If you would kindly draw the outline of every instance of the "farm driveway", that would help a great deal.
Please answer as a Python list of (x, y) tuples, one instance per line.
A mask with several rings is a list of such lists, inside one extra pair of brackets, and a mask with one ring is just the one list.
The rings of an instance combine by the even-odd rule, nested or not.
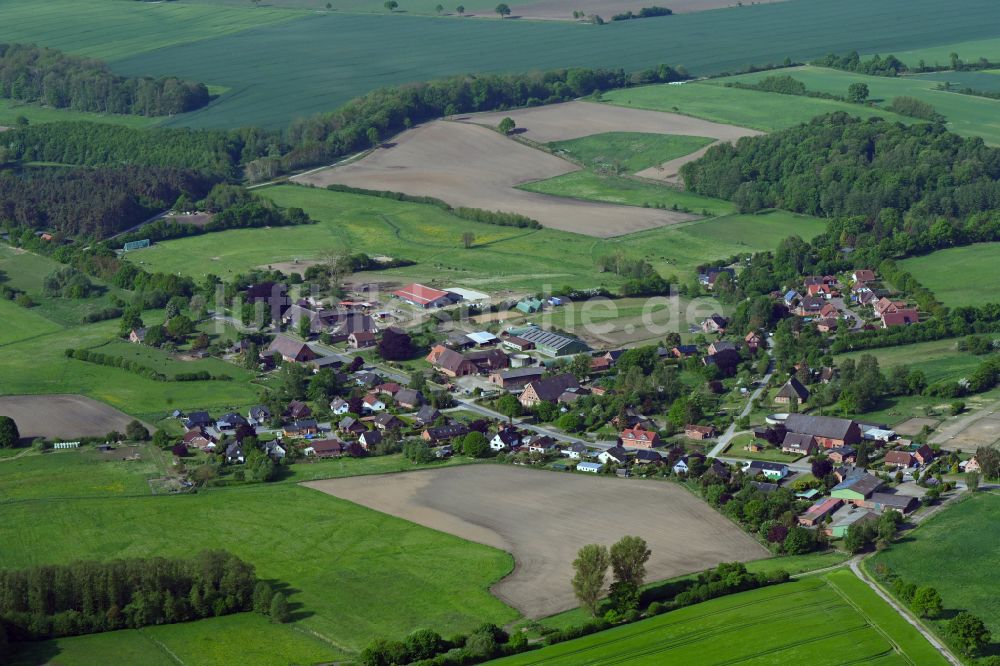
[(22, 438), (44, 437), (49, 438), (68, 438), (80, 436), (101, 436), (113, 431), (123, 432), (132, 417), (96, 400), (79, 395), (68, 394), (64, 395), (28, 395), (0, 397), (0, 415), (11, 416), (16, 423)]
[(697, 217), (677, 212), (576, 200), (517, 190), (514, 186), (575, 171), (579, 168), (565, 160), (506, 138), (490, 129), (466, 122), (435, 121), (403, 133), (385, 146), (354, 162), (293, 177), (293, 181), (323, 187), (333, 183), (374, 190), (387, 190), (439, 198), (456, 207), (466, 207), (517, 213), (537, 220), (544, 226), (603, 238), (612, 237), (695, 219)]
[(493, 587), (494, 594), (529, 617), (540, 617), (578, 606), (571, 588), (572, 562), (579, 548), (588, 543), (610, 544), (626, 534), (642, 536), (653, 552), (647, 568), (647, 580), (658, 580), (708, 568), (725, 561), (761, 559), (770, 555), (763, 547), (692, 494), (673, 483), (531, 470), (500, 465), (474, 465), (444, 469), (310, 482), (303, 485), (439, 530), (513, 553), (516, 570)]

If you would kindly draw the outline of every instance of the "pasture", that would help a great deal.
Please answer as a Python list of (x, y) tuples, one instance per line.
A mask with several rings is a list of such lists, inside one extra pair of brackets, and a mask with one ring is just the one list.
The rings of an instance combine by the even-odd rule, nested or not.
[(285, 662), (284, 641), (297, 640), (299, 660), (338, 661), (362, 648), (373, 636), (402, 636), (417, 627), (432, 627), (446, 635), (470, 630), (484, 621), (506, 624), (518, 614), (489, 594), (488, 588), (511, 570), (512, 560), (506, 553), (425, 528), (296, 485), (280, 484), (267, 486), (249, 486), (177, 496), (20, 501), (3, 505), (5, 519), (0, 527), (0, 567), (16, 567), (81, 559), (158, 555), (181, 556), (203, 548), (226, 548), (255, 566), (260, 576), (286, 586), (294, 619), (281, 641), (271, 644), (257, 621), (230, 619), (230, 631), (216, 635), (201, 623), (158, 628), (167, 646), (177, 645), (186, 663), (216, 663), (236, 645), (258, 663)]
[[(850, 83), (864, 82), (870, 90), (870, 100), (881, 107), (887, 107), (894, 98), (901, 96), (914, 97), (930, 104), (947, 119), (947, 128), (961, 135), (982, 137), (989, 144), (1000, 144), (1000, 100), (991, 99), (936, 90), (942, 80), (961, 79), (966, 73), (943, 73), (932, 79), (925, 79), (920, 76), (889, 77), (869, 76), (837, 70), (809, 66), (785, 70), (781, 72), (805, 84), (808, 90), (845, 96)], [(712, 81), (715, 86), (731, 81), (754, 82), (774, 73), (756, 73)], [(793, 107), (797, 105), (798, 96), (775, 95)], [(1000, 86), (1000, 76), (981, 73), (980, 77), (994, 78)]]
[(603, 664), (722, 663), (738, 662), (834, 664), (857, 663), (898, 664), (947, 664), (928, 642), (848, 570), (841, 571), (715, 599), (628, 625), (493, 662), (499, 666)]
[[(997, 259), (1000, 243), (982, 243), (940, 250), (926, 255), (901, 260), (900, 265), (915, 276), (921, 284), (932, 291), (939, 301), (950, 307), (971, 306), (979, 305), (984, 301), (983, 293), (990, 293), (1000, 286), (1000, 264)], [(968, 276), (975, 276), (975, 280), (970, 280)]]
[(20, 117), (24, 117), (32, 124), (38, 124), (54, 122), (85, 121), (97, 122), (136, 127), (145, 127), (158, 123), (163, 118), (133, 115), (98, 113), (76, 111), (20, 102), (16, 100), (0, 99), (0, 127), (5, 126), (9, 127), (14, 126)]
[(690, 214), (652, 209), (618, 208), (604, 203), (552, 197), (513, 188), (525, 182), (545, 179), (577, 170), (577, 166), (558, 157), (511, 140), (492, 130), (476, 125), (443, 121), (435, 121), (406, 131), (389, 143), (358, 160), (342, 165), (293, 177), (294, 182), (321, 187), (332, 184), (434, 197), (454, 206), (513, 212), (536, 220), (546, 227), (602, 238), (617, 236), (694, 219)]
[(0, 299), (0, 319), (4, 324), (0, 329), (0, 345), (6, 344), (36, 337), (60, 330), (60, 326), (44, 317), (34, 310), (22, 307), (7, 299)]
[(952, 338), (927, 342), (847, 353), (834, 357), (837, 364), (848, 358), (857, 361), (859, 357), (866, 354), (875, 356), (878, 360), (881, 368), (886, 372), (891, 368), (902, 365), (924, 372), (929, 383), (948, 379), (955, 381), (970, 374), (986, 357), (973, 355), (967, 352), (960, 352), (957, 348), (959, 339)]
[(42, 437), (47, 438), (69, 438), (81, 436), (101, 436), (113, 431), (124, 432), (126, 425), (133, 419), (123, 412), (84, 396), (71, 395), (10, 395), (0, 398), (0, 414), (12, 417), (18, 425), (22, 438)]
[(633, 173), (691, 154), (712, 143), (713, 139), (697, 136), (641, 133), (637, 132), (610, 132), (569, 140), (550, 143), (548, 147), (555, 154), (575, 162), (587, 168), (609, 171), (618, 170)]
[(514, 572), (492, 587), (494, 594), (529, 617), (540, 617), (577, 606), (570, 584), (573, 557), (585, 543), (611, 543), (627, 533), (645, 537), (653, 554), (647, 566), (649, 580), (666, 578), (712, 566), (723, 561), (760, 559), (770, 555), (759, 544), (692, 494), (675, 484), (546, 472), (491, 465), (478, 465), (389, 476), (374, 476), (312, 482), (306, 485), (330, 494), (444, 532), (511, 552), (516, 562)]
[[(993, 652), (1000, 644), (1000, 584), (995, 576), (981, 576), (982, 572), (995, 571), (1000, 564), (1000, 555), (996, 549), (997, 539), (996, 525), (1000, 524), (1000, 495), (995, 491), (979, 492), (949, 507), (907, 534), (903, 540), (889, 549), (879, 553), (864, 565), (872, 573), (877, 565), (885, 565), (908, 582), (936, 587), (942, 598), (946, 618), (959, 610), (969, 610), (983, 619), (993, 633)], [(944, 620), (928, 621), (939, 634), (944, 632)]]
[[(294, 10), (243, 3), (224, 4), (105, 2), (98, 0), (53, 0), (41, 6), (33, 0), (7, 0), (0, 16), (0, 41), (31, 42), (110, 60), (117, 72), (129, 75), (177, 75), (230, 89), (207, 108), (166, 120), (164, 124), (202, 127), (285, 126), (295, 118), (331, 110), (371, 89), (468, 72), (524, 72), (571, 66), (620, 67), (630, 71), (665, 63), (684, 66), (697, 75), (737, 71), (752, 63), (782, 62), (786, 57), (802, 59), (851, 50), (888, 52), (995, 37), (993, 0), (960, 0), (945, 4), (932, 0), (844, 0), (833, 5), (823, 0), (800, 0), (596, 26), (565, 21), (457, 20), (401, 15), (353, 14)], [(900, 21), (898, 16), (921, 16), (921, 21)], [(398, 65), (401, 52), (407, 55), (405, 68)]]

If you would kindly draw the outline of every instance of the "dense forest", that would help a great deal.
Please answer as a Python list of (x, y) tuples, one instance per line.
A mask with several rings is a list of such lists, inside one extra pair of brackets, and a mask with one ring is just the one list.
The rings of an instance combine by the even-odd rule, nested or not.
[(0, 97), (44, 104), (56, 108), (67, 108), (80, 111), (157, 116), (177, 114), (201, 108), (209, 102), (210, 97), (206, 85), (170, 77), (155, 79), (147, 77), (129, 78), (114, 74), (103, 61), (69, 55), (54, 49), (22, 44), (0, 44)]
[(689, 191), (734, 201), (744, 211), (779, 208), (820, 216), (863, 216), (872, 219), (887, 209), (896, 211), (908, 219), (958, 218), (1000, 207), (1000, 149), (987, 147), (980, 138), (962, 138), (938, 124), (901, 125), (876, 118), (861, 120), (840, 111), (774, 134), (742, 139), (735, 145), (724, 143), (710, 149), (702, 159), (684, 166), (680, 172)]
[(0, 618), (11, 640), (36, 640), (191, 620), (252, 610), (255, 587), (258, 583), (253, 566), (225, 551), (204, 551), (192, 559), (168, 558), (125, 559), (105, 562), (79, 561), (64, 565), (41, 565), (19, 570), (0, 570)]
[(50, 231), (65, 237), (89, 237), (100, 239), (129, 228), (170, 207), (183, 194), (192, 199), (202, 199), (212, 186), (212, 180), (197, 172), (172, 168), (130, 166), (104, 169), (25, 169), (20, 173), (0, 172), (0, 218), (22, 228)]

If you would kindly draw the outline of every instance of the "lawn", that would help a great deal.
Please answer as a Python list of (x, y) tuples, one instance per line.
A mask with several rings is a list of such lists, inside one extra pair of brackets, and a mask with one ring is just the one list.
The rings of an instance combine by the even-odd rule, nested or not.
[(621, 627), (494, 662), (499, 666), (580, 664), (587, 663), (645, 664), (680, 663), (730, 663), (734, 662), (836, 664), (868, 662), (883, 664), (946, 664), (923, 638), (848, 570), (715, 599)]
[[(941, 250), (922, 256), (905, 259), (900, 262), (901, 267), (910, 272), (943, 303), (950, 307), (980, 305), (984, 300), (983, 293), (990, 293), (1000, 287), (1000, 263), (996, 261), (1000, 247), (1000, 243), (981, 243)], [(975, 280), (967, 279), (974, 274)]]
[(768, 448), (759, 452), (746, 451), (743, 447), (754, 439), (752, 434), (748, 433), (734, 437), (728, 447), (724, 450), (723, 455), (751, 460), (759, 460), (786, 463), (795, 461), (803, 456), (784, 453), (779, 449), (773, 448)]
[(924, 372), (929, 383), (949, 379), (955, 381), (970, 374), (986, 357), (973, 355), (967, 352), (959, 352), (957, 348), (958, 339), (951, 338), (927, 342), (855, 352), (839, 355), (835, 359), (835, 364), (839, 365), (845, 359), (849, 358), (857, 361), (859, 357), (866, 354), (875, 356), (878, 360), (880, 367), (885, 371), (895, 366), (905, 365), (912, 369)]
[(736, 207), (733, 203), (684, 191), (670, 186), (636, 178), (632, 178), (600, 175), (588, 170), (581, 170), (544, 180), (532, 182), (518, 187), (524, 190), (570, 198), (636, 206), (674, 208), (708, 216), (715, 216), (735, 213)]
[(553, 153), (591, 169), (608, 169), (615, 167), (630, 173), (634, 173), (692, 153), (712, 143), (714, 139), (703, 137), (632, 132), (610, 132), (550, 143), (546, 145)]
[[(894, 98), (901, 96), (915, 97), (930, 104), (947, 119), (949, 129), (963, 136), (981, 136), (988, 144), (1000, 144), (1000, 100), (951, 93), (935, 89), (941, 81), (933, 79), (924, 79), (919, 76), (891, 77), (868, 76), (837, 70), (807, 66), (780, 72), (804, 83), (808, 90), (845, 96), (850, 83), (864, 82), (870, 90), (870, 99), (880, 107), (888, 106)], [(712, 81), (715, 86), (732, 81), (754, 82), (775, 73), (756, 73)], [(790, 106), (797, 106), (798, 99), (812, 99), (783, 95), (775, 95)]]
[(271, 624), (265, 617), (251, 613), (244, 613), (192, 622), (88, 635), (20, 645), (11, 663), (15, 666), (31, 666), (52, 661), (68, 666), (87, 666), (97, 663), (106, 663), (112, 654), (116, 663), (149, 666), (175, 666), (178, 662), (203, 666), (230, 666), (238, 653), (240, 665), (268, 666), (277, 662), (292, 664), (312, 664), (330, 659), (332, 650), (330, 646), (300, 630), (295, 626)]
[[(905, 538), (891, 548), (878, 554), (865, 565), (871, 573), (877, 565), (883, 564), (907, 581), (935, 587), (941, 595), (947, 617), (953, 611), (968, 610), (982, 618), (992, 631), (994, 651), (1000, 643), (1000, 583), (995, 575), (982, 576), (983, 572), (996, 571), (1000, 564), (996, 527), (1000, 522), (1000, 496), (995, 491), (978, 493), (948, 508), (907, 534)], [(942, 633), (944, 621), (931, 621), (937, 633)]]
[[(418, 627), (431, 627), (445, 635), (470, 630), (484, 621), (504, 625), (518, 614), (488, 593), (488, 587), (511, 570), (513, 562), (508, 554), (400, 520), (297, 485), (281, 484), (269, 486), (248, 486), (180, 496), (25, 501), (6, 504), (0, 532), (0, 566), (15, 567), (80, 559), (154, 555), (181, 556), (203, 548), (225, 548), (252, 563), (263, 578), (286, 584), (297, 632), (311, 654), (317, 654), (316, 638), (330, 646), (322, 662), (338, 660), (342, 654), (358, 651), (375, 636), (401, 637)], [(272, 645), (258, 623), (247, 622), (218, 638), (227, 644), (213, 646), (208, 631), (196, 642), (178, 626), (164, 629), (190, 657), (189, 663), (204, 663), (198, 653), (205, 649), (215, 654), (211, 664), (235, 648), (256, 655), (259, 662), (287, 662), (281, 645)]]
[[(440, 286), (463, 286), (481, 290), (514, 289), (539, 291), (544, 285), (617, 288), (621, 281), (614, 275), (596, 272), (596, 259), (618, 247), (632, 255), (647, 258), (665, 275), (678, 275), (687, 280), (697, 265), (740, 253), (775, 248), (780, 240), (794, 233), (808, 239), (821, 232), (825, 223), (816, 218), (778, 211), (755, 215), (737, 215), (662, 228), (601, 241), (585, 236), (548, 229), (534, 231), (463, 221), (435, 207), (288, 185), (257, 190), (283, 206), (302, 206), (319, 224), (275, 229), (234, 230), (170, 241), (127, 255), (150, 270), (185, 273), (200, 278), (211, 272), (227, 278), (254, 266), (314, 258), (324, 248), (347, 243), (353, 251), (387, 255), (418, 262), (415, 266), (378, 272), (378, 277), (431, 282)], [(464, 250), (461, 237), (466, 230), (476, 234), (475, 248)]]
[(132, 115), (83, 112), (66, 109), (60, 109), (34, 104), (28, 104), (14, 100), (6, 99), (0, 99), (0, 126), (14, 126), (18, 118), (24, 116), (32, 124), (69, 121), (88, 121), (122, 125), (130, 127), (146, 127), (158, 122), (163, 118)]
[[(830, 52), (903, 50), (945, 43), (996, 37), (994, 0), (957, 0), (948, 4), (932, 0), (844, 0), (834, 4), (821, 0), (800, 0), (596, 26), (557, 21), (456, 20), (398, 14), (352, 14), (296, 10), (248, 3), (137, 2), (90, 0), (6, 0), (0, 22), (0, 41), (32, 42), (111, 60), (116, 71), (128, 75), (177, 75), (230, 89), (210, 106), (167, 120), (165, 124), (203, 127), (284, 126), (296, 118), (330, 110), (372, 89), (468, 72), (526, 72), (577, 66), (637, 70), (665, 63), (683, 66), (696, 75), (738, 71), (748, 65), (816, 57)], [(782, 117), (788, 110), (781, 101), (753, 115)], [(374, 0), (348, 0), (344, 10), (365, 9)], [(412, 9), (420, 12), (429, 0), (420, 0)], [(400, 53), (406, 54), (406, 67), (399, 66)], [(899, 20), (900, 16), (920, 16), (920, 20)]]

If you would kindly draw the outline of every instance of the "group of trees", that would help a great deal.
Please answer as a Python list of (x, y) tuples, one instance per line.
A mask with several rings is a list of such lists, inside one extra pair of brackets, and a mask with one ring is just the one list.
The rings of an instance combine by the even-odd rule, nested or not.
[(632, 12), (630, 9), (625, 12), (613, 15), (610, 19), (612, 22), (655, 17), (668, 16), (673, 14), (672, 10), (667, 8), (655, 6), (641, 8), (638, 12)]
[(876, 55), (867, 60), (862, 60), (857, 51), (853, 51), (845, 55), (841, 56), (832, 53), (813, 61), (814, 65), (874, 76), (885, 76), (894, 77), (909, 71), (908, 67), (894, 56), (890, 55), (884, 58)]
[(106, 562), (78, 561), (64, 565), (41, 565), (18, 570), (0, 569), (0, 621), (6, 626), (10, 640), (36, 640), (191, 620), (252, 610), (254, 590), (258, 582), (253, 566), (225, 551), (203, 551), (193, 558), (154, 558), (111, 560)]
[(43, 291), (47, 296), (80, 299), (87, 298), (95, 294), (99, 290), (84, 273), (73, 267), (67, 266), (55, 270), (43, 279)]
[(206, 85), (171, 77), (156, 79), (147, 77), (128, 78), (114, 74), (103, 61), (66, 54), (55, 49), (22, 44), (0, 44), (0, 97), (44, 104), (56, 108), (67, 108), (79, 111), (156, 116), (177, 114), (201, 108), (209, 102), (210, 97)]
[(485, 622), (467, 636), (459, 635), (446, 639), (431, 629), (421, 629), (413, 632), (403, 640), (374, 639), (361, 653), (358, 662), (363, 666), (394, 666), (402, 664), (420, 664), (424, 666), (466, 666), (485, 662), (498, 657), (515, 654), (527, 648), (527, 639), (521, 631), (510, 634), (493, 624)]
[(938, 125), (916, 124), (907, 126), (878, 119), (861, 120), (840, 111), (779, 132), (712, 147), (702, 159), (684, 165), (681, 172), (688, 190), (734, 201), (746, 212), (775, 207), (826, 217), (832, 216), (893, 219), (888, 211), (896, 213), (896, 220), (926, 220), (949, 227), (948, 218), (963, 218), (1000, 207), (1000, 149), (986, 146), (980, 138), (962, 138)]
[(18, 446), (20, 442), (20, 434), (16, 423), (12, 417), (0, 415), (0, 448), (14, 448)]
[(613, 576), (609, 597), (610, 611), (614, 614), (625, 614), (637, 611), (639, 607), (641, 587), (645, 578), (645, 566), (651, 554), (645, 540), (636, 536), (624, 536), (609, 548), (600, 544), (589, 544), (582, 547), (573, 563), (574, 575), (572, 582), (574, 592), (581, 603), (593, 616), (598, 615), (599, 602), (604, 593), (608, 569), (612, 568)]

